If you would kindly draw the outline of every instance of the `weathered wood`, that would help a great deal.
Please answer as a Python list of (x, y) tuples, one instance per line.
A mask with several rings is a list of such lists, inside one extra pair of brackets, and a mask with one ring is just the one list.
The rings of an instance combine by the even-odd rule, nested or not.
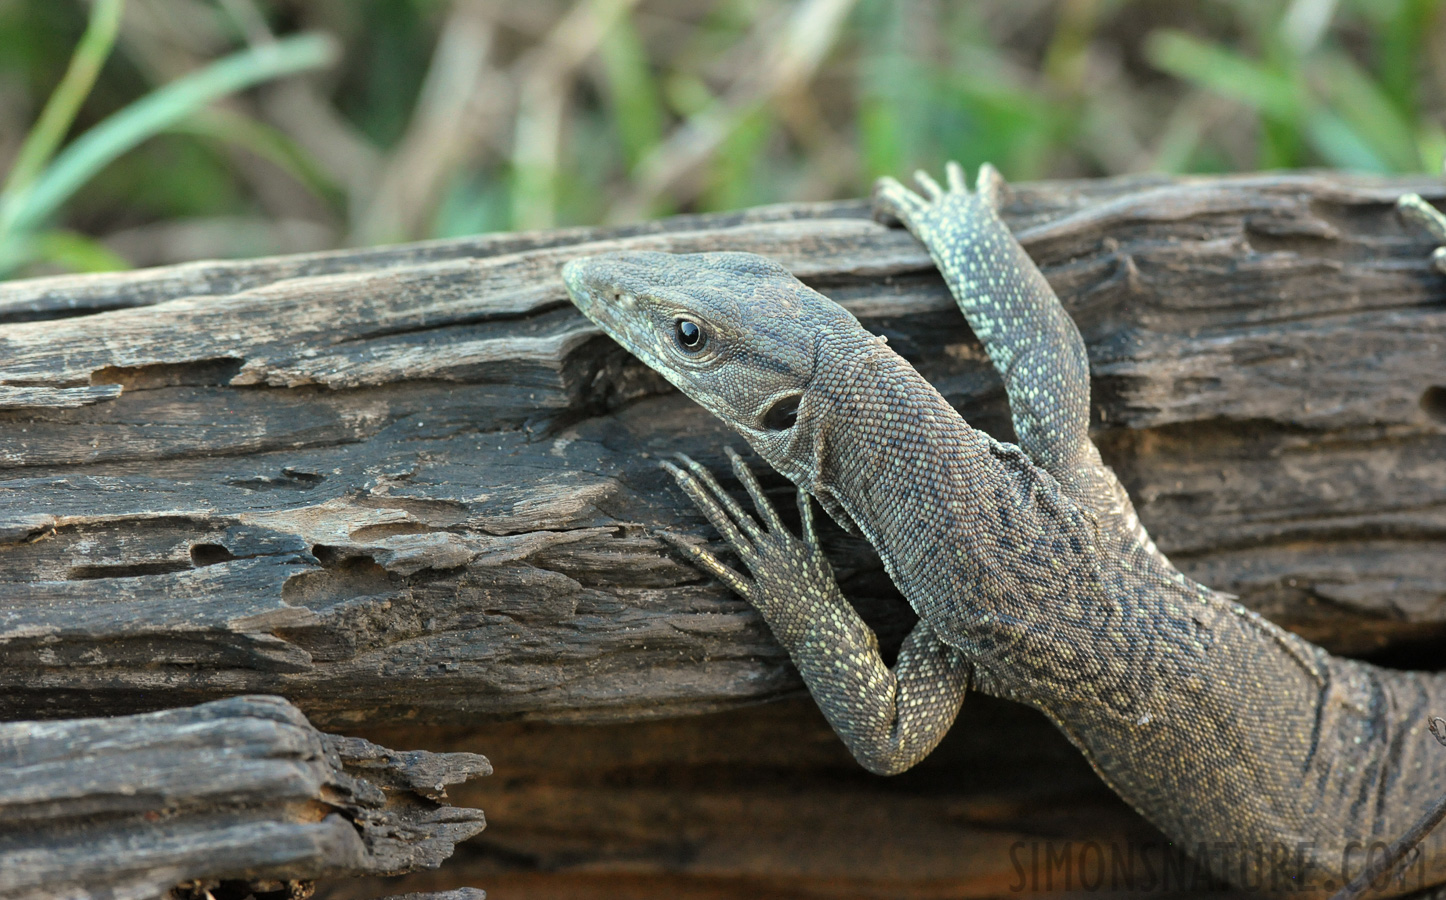
[[(281, 692), (324, 725), (513, 717), (606, 721), (716, 709), (798, 691), (797, 677), (749, 608), (666, 553), (657, 529), (708, 530), (654, 464), (675, 449), (717, 462), (721, 445), (740, 441), (603, 337), (567, 304), (556, 270), (568, 257), (618, 247), (769, 252), (883, 333), (975, 423), (1008, 438), (1001, 386), (921, 250), (906, 233), (869, 222), (863, 204), (847, 202), (678, 219), (622, 231), (580, 230), (0, 285), (0, 468), (0, 715), (15, 718), (151, 709), (243, 692)], [(1390, 204), (1403, 189), (1446, 197), (1433, 180), (1266, 174), (1236, 178), (1039, 183), (1015, 186), (1006, 214), (1074, 314), (1091, 348), (1099, 441), (1162, 547), (1187, 571), (1332, 648), (1408, 662), (1446, 646), (1446, 279), (1428, 269), (1429, 240), (1398, 222)], [(837, 532), (826, 539), (846, 588), (887, 635), (899, 635), (909, 618), (867, 547)]]
[[(483, 884), (492, 896), (530, 900), (748, 900), (761, 897), (909, 900), (1036, 896), (1048, 887), (1052, 896), (1185, 896), (1240, 900), (1263, 892), (1234, 892), (1212, 880), (1107, 788), (1076, 749), (1041, 715), (1017, 704), (971, 694), (958, 722), (935, 752), (904, 775), (884, 779), (864, 771), (848, 754), (808, 697), (704, 716), (607, 725), (492, 723), (481, 734), (501, 778), (479, 779), (454, 791), (458, 803), (486, 808), (490, 826), (438, 869), (380, 883), (370, 878), (319, 883), (316, 900), (367, 900), (381, 893)], [(465, 728), (404, 728), (366, 730), (369, 740), (417, 742), (441, 750), (475, 747), (480, 737)]]
[(483, 890), (472, 888), (458, 888), (456, 889), (437, 892), (414, 892), (385, 898), (381, 900), (485, 900), (486, 895)]
[(396, 874), (439, 865), (457, 843), (483, 830), (483, 812), (446, 804), (446, 787), (492, 771), (486, 759), (474, 753), (395, 752), (361, 739), (318, 733), (295, 707), (278, 697), (250, 696), (131, 717), (0, 724), (0, 898), (163, 897), (182, 883), (181, 895), (204, 896), (224, 883), (283, 891), (287, 884), (343, 874)]

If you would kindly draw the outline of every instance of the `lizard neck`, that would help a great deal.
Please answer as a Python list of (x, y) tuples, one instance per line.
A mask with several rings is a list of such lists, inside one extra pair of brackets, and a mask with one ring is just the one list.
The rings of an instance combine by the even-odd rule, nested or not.
[[(816, 375), (807, 391), (778, 469), (816, 497), (835, 517), (840, 510), (880, 552), (890, 575), (922, 617), (952, 620), (959, 616), (961, 602), (995, 628), (997, 616), (1028, 615), (1021, 603), (1020, 576), (1041, 563), (1032, 540), (1060, 521), (1083, 528), (1085, 522), (1075, 507), (1063, 500), (1053, 479), (1028, 461), (1020, 451), (972, 428), (912, 366), (861, 328), (856, 334), (836, 335), (820, 345)], [(1074, 548), (1063, 547), (1062, 558), (1088, 551), (1089, 536), (1082, 532)], [(1073, 560), (1082, 571), (1091, 560)]]

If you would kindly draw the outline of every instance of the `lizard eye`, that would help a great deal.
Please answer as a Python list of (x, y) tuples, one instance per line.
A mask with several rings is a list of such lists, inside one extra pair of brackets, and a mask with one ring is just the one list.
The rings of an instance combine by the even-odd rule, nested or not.
[(679, 345), (685, 352), (696, 353), (702, 350), (707, 341), (707, 335), (699, 324), (689, 319), (680, 318), (675, 321), (675, 335)]

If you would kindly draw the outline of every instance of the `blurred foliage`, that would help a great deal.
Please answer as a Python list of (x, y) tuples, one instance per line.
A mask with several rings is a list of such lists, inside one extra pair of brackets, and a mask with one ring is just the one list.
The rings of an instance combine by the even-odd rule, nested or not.
[[(115, 42), (122, 0), (97, 0), (86, 31), (58, 88), (52, 93), (39, 119), (22, 141), (14, 164), (0, 190), (0, 276), (34, 261), (61, 262), (86, 270), (124, 267), (124, 260), (88, 237), (46, 226), (66, 201), (109, 164), (145, 140), (172, 128), (233, 140), (283, 164), (293, 160), (286, 139), (260, 123), (209, 108), (213, 101), (254, 84), (329, 63), (337, 53), (330, 40), (318, 35), (300, 35), (259, 44), (210, 63), (152, 91), (94, 125), (57, 153), (59, 146)], [(299, 177), (307, 170), (299, 164), (292, 172)]]
[[(203, 256), (252, 255), (509, 229), (625, 220), (678, 212), (861, 195), (878, 174), (992, 161), (1011, 179), (1326, 166), (1373, 172), (1438, 171), (1446, 145), (1446, 0), (980, 0), (530, 0), (125, 0), (11, 0), (0, 0), (0, 168), (11, 200), (60, 173), (68, 179), (10, 233), (26, 236), (21, 273), (162, 263)], [(272, 80), (286, 68), (257, 69), (258, 61), (304, 30), (331, 34), (343, 49), (340, 62), (321, 72)], [(0, 258), (5, 251), (4, 197), (0, 197)]]

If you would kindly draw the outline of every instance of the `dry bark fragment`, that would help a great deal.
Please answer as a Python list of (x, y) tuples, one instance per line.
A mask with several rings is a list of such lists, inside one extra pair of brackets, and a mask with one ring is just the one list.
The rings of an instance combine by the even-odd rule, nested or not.
[(0, 723), (0, 898), (164, 897), (181, 883), (180, 895), (200, 896), (220, 888), (302, 892), (304, 883), (325, 875), (396, 874), (439, 865), (459, 842), (480, 833), (485, 824), (481, 810), (448, 806), (444, 788), (492, 771), (486, 759), (474, 753), (397, 753), (364, 740), (318, 733), (295, 707), (278, 697), (248, 696), (131, 717)]

